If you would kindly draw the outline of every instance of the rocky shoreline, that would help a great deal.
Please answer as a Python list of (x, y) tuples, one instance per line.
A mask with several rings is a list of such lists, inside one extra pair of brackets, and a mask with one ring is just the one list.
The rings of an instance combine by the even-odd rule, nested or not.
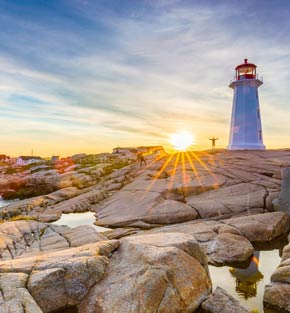
[[(215, 154), (201, 153), (187, 153), (148, 160), (148, 166), (141, 168), (131, 161), (122, 159), (124, 166), (117, 169), (112, 168), (116, 161), (106, 164), (96, 177), (92, 172), (99, 166), (82, 163), (82, 168), (76, 166), (69, 179), (82, 174), (90, 178), (80, 179), (81, 184), (66, 184), (54, 191), (12, 203), (0, 209), (1, 222), (0, 227), (0, 312), (62, 312), (68, 308), (79, 313), (103, 312), (250, 312), (239, 304), (237, 300), (220, 288), (213, 291), (208, 266), (241, 265), (252, 260), (255, 245), (270, 243), (282, 237), (287, 237), (290, 229), (288, 200), (289, 190), (288, 167), (290, 163), (290, 150), (235, 152), (221, 151)], [(288, 243), (284, 248), (280, 266), (272, 275), (271, 283), (265, 287), (264, 303), (278, 312), (290, 312), (289, 265), (290, 249)], [(59, 219), (63, 213), (84, 212), (96, 212), (96, 225), (115, 228), (99, 234), (93, 227), (83, 226), (72, 228), (65, 226), (52, 225), (51, 222)], [(40, 170), (39, 177), (47, 175)]]

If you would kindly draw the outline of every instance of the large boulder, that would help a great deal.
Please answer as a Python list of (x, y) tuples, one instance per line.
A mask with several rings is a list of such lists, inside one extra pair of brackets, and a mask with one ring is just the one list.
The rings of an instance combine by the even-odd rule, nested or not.
[(202, 308), (204, 313), (251, 313), (241, 305), (238, 300), (237, 300), (229, 294), (223, 289), (219, 287), (217, 287), (215, 291), (202, 303)]
[(265, 286), (264, 297), (264, 303), (269, 307), (273, 308), (279, 312), (290, 312), (290, 296), (289, 298), (290, 290), (290, 243), (284, 247), (281, 262), (278, 267), (272, 275), (271, 278), (271, 283)]
[(225, 223), (237, 229), (242, 236), (246, 237), (249, 241), (254, 242), (265, 242), (270, 241), (278, 237), (283, 235), (287, 235), (289, 231), (289, 217), (286, 213), (280, 212), (269, 213), (252, 215), (242, 217), (238, 217), (224, 220)]
[(211, 290), (211, 282), (209, 277), (206, 258), (198, 244), (191, 236), (175, 233), (159, 233), (129, 237), (122, 240), (120, 247), (111, 259), (105, 277), (91, 291), (79, 307), (80, 313), (109, 312), (121, 313), (148, 312), (194, 312), (207, 297)]
[(265, 286), (264, 296), (263, 300), (265, 305), (269, 308), (271, 308), (280, 312), (286, 313), (290, 312), (290, 286), (289, 284), (273, 283)]
[(243, 263), (249, 260), (253, 253), (254, 249), (251, 243), (245, 238), (241, 236), (235, 234), (229, 233), (223, 233), (217, 235), (213, 240), (203, 245), (207, 254), (211, 264), (218, 265), (222, 265), (239, 263)]

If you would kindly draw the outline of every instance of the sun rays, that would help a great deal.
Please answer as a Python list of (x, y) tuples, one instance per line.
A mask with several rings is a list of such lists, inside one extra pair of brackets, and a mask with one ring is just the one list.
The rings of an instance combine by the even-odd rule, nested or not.
[[(157, 181), (161, 178), (166, 178), (167, 182), (167, 192), (176, 188), (181, 189), (179, 190), (184, 196), (184, 191), (191, 181), (196, 180), (197, 184), (196, 187), (204, 191), (204, 186), (202, 177), (206, 176), (210, 176), (212, 179), (212, 187), (216, 189), (219, 185), (218, 177), (212, 170), (212, 168), (218, 166), (214, 160), (212, 155), (205, 152), (203, 153), (198, 153), (191, 151), (182, 151), (174, 154), (168, 155), (164, 161), (163, 165), (161, 167), (152, 179), (147, 187), (146, 191), (154, 191), (154, 186)], [(156, 163), (160, 160), (155, 160), (154, 163)], [(199, 154), (203, 154), (200, 157)], [(147, 168), (150, 166), (149, 164)], [(144, 169), (146, 170), (146, 166)]]

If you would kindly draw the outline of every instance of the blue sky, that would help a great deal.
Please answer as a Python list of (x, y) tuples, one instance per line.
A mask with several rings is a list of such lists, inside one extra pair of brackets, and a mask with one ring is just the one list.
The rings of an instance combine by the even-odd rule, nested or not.
[(0, 98), (1, 116), (0, 151), (13, 155), (34, 153), (49, 156), (53, 154), (68, 155), (79, 152), (89, 152), (111, 151), (111, 147), (150, 144), (167, 144), (171, 134), (183, 129), (194, 134), (196, 150), (208, 148), (210, 135), (219, 137), (219, 147), (226, 147), (228, 140), (233, 91), (227, 87), (234, 74), (234, 68), (246, 58), (258, 66), (259, 75), (263, 76), (264, 85), (259, 89), (265, 144), (272, 148), (289, 147), (290, 119), (290, 1), (231, 1), (119, 0), (91, 1), (87, 0), (39, 1), (0, 1)]

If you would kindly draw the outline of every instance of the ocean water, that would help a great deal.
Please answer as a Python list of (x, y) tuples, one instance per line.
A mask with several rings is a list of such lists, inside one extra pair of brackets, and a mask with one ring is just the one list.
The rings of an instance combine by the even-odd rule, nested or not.
[(240, 301), (241, 304), (249, 310), (258, 313), (279, 313), (277, 312), (263, 307), (263, 297), (265, 285), (270, 283), (270, 277), (280, 263), (279, 249), (275, 249), (270, 251), (255, 251), (253, 260), (246, 269), (240, 269), (226, 266), (220, 267), (209, 266), (209, 269), (213, 286), (213, 291), (218, 286), (224, 289), (233, 296)]
[(2, 207), (7, 205), (15, 201), (18, 201), (16, 200), (3, 200), (1, 196), (0, 197), (0, 207)]

